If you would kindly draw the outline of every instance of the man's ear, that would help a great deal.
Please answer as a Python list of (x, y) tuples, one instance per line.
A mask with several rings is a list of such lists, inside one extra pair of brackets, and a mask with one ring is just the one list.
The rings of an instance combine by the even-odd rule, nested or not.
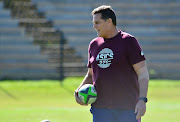
[(112, 19), (110, 18), (106, 21), (108, 21), (108, 23), (112, 23)]

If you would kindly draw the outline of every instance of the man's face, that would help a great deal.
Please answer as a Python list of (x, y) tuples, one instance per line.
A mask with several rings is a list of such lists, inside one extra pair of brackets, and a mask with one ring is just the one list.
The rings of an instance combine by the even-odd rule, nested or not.
[(106, 38), (107, 37), (108, 29), (108, 22), (102, 19), (101, 20), (101, 15), (99, 12), (98, 14), (94, 14), (93, 17), (93, 26), (97, 32), (97, 35), (100, 37)]

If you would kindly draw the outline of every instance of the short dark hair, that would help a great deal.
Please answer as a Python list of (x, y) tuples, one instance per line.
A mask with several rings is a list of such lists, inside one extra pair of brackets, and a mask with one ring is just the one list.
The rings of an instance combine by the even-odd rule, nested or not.
[(110, 18), (112, 19), (112, 23), (116, 26), (116, 16), (114, 11), (111, 6), (105, 5), (101, 5), (103, 6), (100, 6), (96, 8), (92, 11), (92, 15), (100, 13), (101, 14), (101, 18), (106, 21), (107, 20)]

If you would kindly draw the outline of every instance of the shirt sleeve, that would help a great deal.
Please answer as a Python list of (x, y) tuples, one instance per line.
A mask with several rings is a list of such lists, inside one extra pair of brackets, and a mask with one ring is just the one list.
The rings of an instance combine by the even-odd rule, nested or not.
[(130, 37), (128, 40), (128, 45), (127, 43), (128, 47), (128, 59), (131, 65), (135, 64), (146, 59), (145, 58), (143, 51), (138, 42), (134, 37)]
[(90, 68), (91, 68), (90, 58), (91, 56), (90, 46), (89, 44), (88, 53), (88, 60), (87, 67)]

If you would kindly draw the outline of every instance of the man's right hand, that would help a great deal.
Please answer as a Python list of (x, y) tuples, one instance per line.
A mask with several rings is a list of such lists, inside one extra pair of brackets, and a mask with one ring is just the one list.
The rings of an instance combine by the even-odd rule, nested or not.
[(78, 90), (75, 90), (74, 95), (77, 103), (84, 106), (87, 106), (89, 104), (85, 104), (79, 99), (78, 94)]

